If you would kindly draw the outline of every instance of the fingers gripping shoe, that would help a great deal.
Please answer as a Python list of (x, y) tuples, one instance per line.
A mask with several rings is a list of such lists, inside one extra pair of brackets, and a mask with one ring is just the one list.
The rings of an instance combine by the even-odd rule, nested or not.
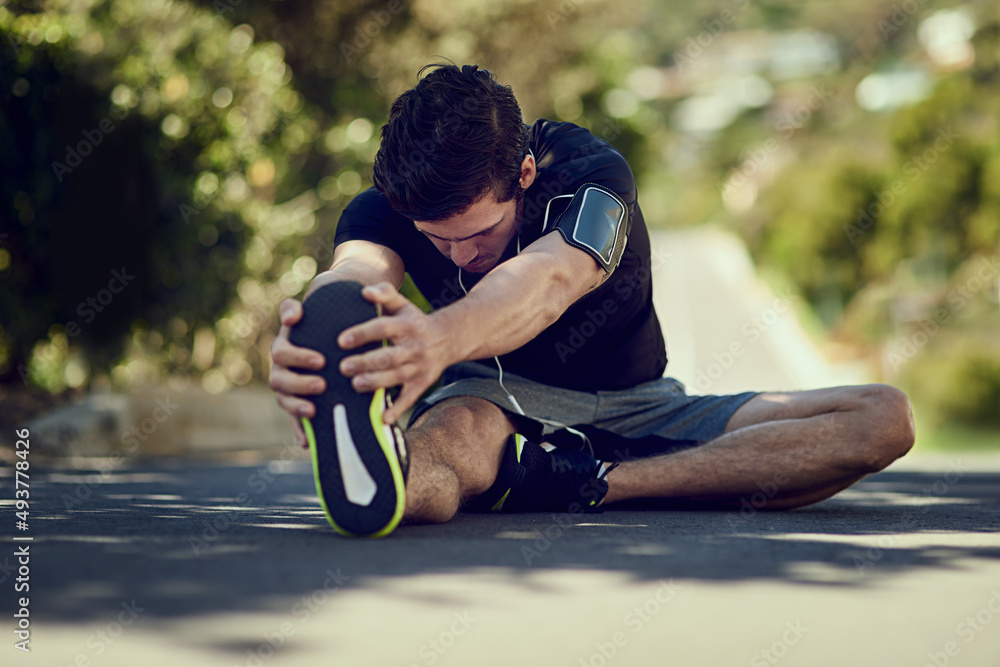
[(512, 434), (507, 440), (497, 480), (489, 490), (466, 505), (466, 509), (473, 511), (516, 512), (551, 511), (575, 512), (592, 511), (603, 501), (608, 489), (606, 476), (618, 463), (605, 467), (602, 462), (582, 451), (557, 448), (549, 451), (518, 434)]
[(311, 453), (317, 492), (329, 523), (338, 532), (347, 536), (381, 537), (392, 532), (401, 520), (405, 503), (405, 482), (408, 465), (405, 442), (401, 430), (383, 423), (383, 414), (391, 403), (388, 394), (381, 388), (371, 393), (358, 393), (339, 371), (339, 364), (345, 356), (363, 353), (380, 346), (376, 343), (348, 351), (342, 350), (335, 341), (342, 330), (378, 316), (377, 308), (361, 296), (361, 284), (353, 282), (334, 282), (321, 287), (304, 301), (302, 319), (291, 331), (289, 338), (294, 345), (313, 349), (324, 355), (327, 364), (319, 371), (299, 371), (321, 375), (326, 380), (327, 390), (320, 396), (302, 396), (315, 404), (317, 414), (312, 418), (301, 418)]

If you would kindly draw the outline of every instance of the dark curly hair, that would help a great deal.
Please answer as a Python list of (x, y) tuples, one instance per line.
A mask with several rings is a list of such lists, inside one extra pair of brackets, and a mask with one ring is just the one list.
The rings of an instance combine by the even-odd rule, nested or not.
[(375, 160), (373, 182), (397, 212), (413, 220), (437, 221), (462, 213), (490, 191), (501, 203), (518, 196), (521, 164), (528, 150), (528, 136), (519, 105), (510, 87), (500, 84), (491, 72), (474, 65), (426, 65), (419, 74), (429, 71), (414, 88), (403, 93), (392, 104), (388, 120), (381, 130), (381, 144)]

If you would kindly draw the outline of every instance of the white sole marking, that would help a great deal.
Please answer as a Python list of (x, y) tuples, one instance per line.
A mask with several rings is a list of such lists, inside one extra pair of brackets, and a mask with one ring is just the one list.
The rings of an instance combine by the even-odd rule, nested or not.
[(333, 415), (338, 459), (346, 496), (349, 502), (361, 506), (369, 506), (377, 492), (377, 486), (361, 459), (350, 432), (345, 408), (343, 404), (336, 404), (333, 409)]

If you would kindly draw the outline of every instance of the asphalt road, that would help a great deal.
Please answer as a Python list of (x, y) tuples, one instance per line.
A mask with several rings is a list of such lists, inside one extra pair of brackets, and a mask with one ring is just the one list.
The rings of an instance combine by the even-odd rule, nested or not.
[[(871, 667), (1000, 667), (1000, 455), (912, 455), (826, 503), (788, 513), (755, 512), (750, 498), (743, 512), (647, 511), (574, 515), (461, 515), (445, 526), (404, 526), (384, 541), (347, 540), (332, 533), (321, 514), (304, 454), (283, 463), (214, 464), (191, 459), (132, 462), (115, 459), (57, 468), (32, 463), (30, 542), (30, 654), (15, 650), (16, 635), (4, 631), (0, 665), (244, 667), (279, 665), (607, 667), (616, 665)], [(798, 325), (793, 296), (774, 292), (756, 277), (744, 247), (715, 229), (654, 233), (654, 295), (671, 352), (670, 372), (696, 393), (726, 393), (752, 389), (791, 389), (863, 381), (854, 368), (830, 367)], [(0, 607), (11, 628), (18, 608), (15, 518), (11, 468), (0, 468)], [(195, 457), (222, 450), (193, 443), (248, 447), (250, 438), (276, 440), (239, 420), (213, 420), (187, 433), (174, 420), (162, 429)], [(250, 409), (271, 409), (282, 434), (287, 422), (268, 395)], [(149, 414), (149, 405), (125, 420), (126, 425)]]
[[(321, 514), (305, 461), (228, 465), (186, 461), (121, 464), (110, 472), (32, 468), (30, 535), (31, 654), (17, 651), (13, 633), (4, 631), (3, 665), (399, 665), (748, 665), (997, 667), (1000, 656), (1000, 455), (923, 455), (918, 453), (831, 500), (793, 512), (644, 511), (576, 515), (461, 515), (445, 526), (405, 526), (384, 540), (347, 540), (332, 533)], [(0, 599), (8, 628), (16, 608), (11, 469), (2, 468), (3, 550), (0, 554)]]

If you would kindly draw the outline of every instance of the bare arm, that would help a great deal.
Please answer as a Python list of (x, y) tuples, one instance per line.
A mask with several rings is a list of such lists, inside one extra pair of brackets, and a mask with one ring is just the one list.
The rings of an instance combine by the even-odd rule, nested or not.
[(601, 283), (606, 274), (590, 256), (566, 243), (558, 232), (551, 232), (530, 245), (519, 255), (499, 265), (470, 290), (468, 296), (430, 315), (452, 334), (455, 346), (453, 362), (486, 358), (507, 353), (524, 345), (553, 323), (576, 301)]
[[(321, 369), (325, 362), (324, 356), (312, 350), (292, 345), (288, 338), (291, 328), (302, 319), (302, 306), (299, 300), (287, 299), (279, 305), (280, 331), (271, 346), (272, 364), (269, 383), (276, 393), (277, 401), (290, 415), (295, 435), (302, 445), (306, 442), (299, 420), (303, 416), (312, 417), (315, 413), (314, 403), (298, 396), (322, 394), (326, 388), (325, 382), (321, 377), (296, 373), (294, 368)], [(306, 297), (323, 285), (340, 280), (352, 280), (368, 285), (390, 283), (398, 289), (402, 282), (404, 273), (403, 262), (397, 253), (380, 245), (364, 241), (349, 241), (336, 246), (332, 268), (315, 276), (306, 293)]]
[(386, 413), (386, 422), (395, 421), (436, 380), (447, 366), (462, 361), (486, 358), (519, 348), (557, 320), (569, 306), (604, 280), (606, 275), (601, 267), (586, 253), (567, 244), (558, 233), (550, 233), (529, 246), (519, 255), (499, 265), (489, 273), (462, 299), (429, 315), (423, 314), (388, 285), (378, 285), (365, 289), (365, 297), (380, 303), (388, 316), (349, 328), (337, 339), (342, 348), (350, 349), (368, 342), (389, 339), (393, 346), (346, 358), (341, 362), (341, 372), (354, 377), (353, 386), (360, 391), (402, 385), (402, 389), (391, 410)]
[(372, 285), (387, 281), (397, 288), (402, 284), (404, 273), (404, 265), (398, 254), (388, 248), (366, 241), (347, 241), (336, 246), (331, 268), (317, 275), (311, 283), (302, 300), (323, 285), (340, 280), (352, 280), (365, 285)]

